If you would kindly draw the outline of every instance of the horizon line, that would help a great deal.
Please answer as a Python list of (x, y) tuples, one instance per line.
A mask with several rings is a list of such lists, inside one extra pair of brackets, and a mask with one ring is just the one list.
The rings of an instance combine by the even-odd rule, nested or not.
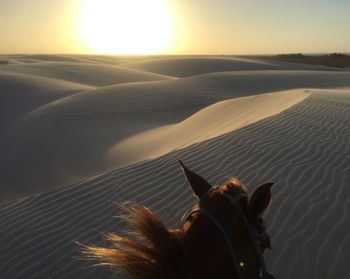
[(350, 54), (350, 51), (344, 51), (310, 52), (301, 52), (295, 51), (297, 52), (280, 52), (262, 53), (240, 54), (236, 53), (228, 54), (219, 53), (213, 54), (190, 54), (192, 53), (184, 54), (165, 53), (153, 54), (125, 54), (91, 53), (57, 53), (51, 52), (53, 53), (44, 52), (12, 53), (0, 53), (0, 55), (80, 55), (93, 56), (91, 55), (98, 56), (128, 56), (133, 57), (156, 56), (260, 56), (269, 55), (292, 54), (306, 54), (313, 55), (328, 54), (337, 53)]

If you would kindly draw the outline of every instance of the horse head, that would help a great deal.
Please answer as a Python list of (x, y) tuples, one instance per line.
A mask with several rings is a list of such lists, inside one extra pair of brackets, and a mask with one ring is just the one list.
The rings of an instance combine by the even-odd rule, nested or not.
[(186, 219), (183, 225), (185, 253), (194, 278), (209, 278), (207, 274), (215, 275), (219, 278), (259, 278), (260, 271), (263, 278), (273, 278), (266, 270), (263, 254), (266, 249), (271, 247), (270, 239), (262, 215), (270, 203), (271, 199), (271, 188), (273, 183), (269, 182), (257, 187), (250, 196), (246, 189), (238, 179), (233, 179), (222, 185), (214, 187), (202, 177), (189, 169), (179, 160), (193, 193), (199, 199)]

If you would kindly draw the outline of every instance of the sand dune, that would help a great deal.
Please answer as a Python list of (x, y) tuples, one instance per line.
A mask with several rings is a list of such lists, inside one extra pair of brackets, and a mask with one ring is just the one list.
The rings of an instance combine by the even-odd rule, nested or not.
[(79, 260), (79, 252), (73, 240), (101, 244), (102, 235), (98, 232), (120, 231), (124, 226), (112, 217), (119, 214), (114, 205), (126, 200), (135, 200), (145, 204), (163, 216), (168, 224), (175, 224), (183, 212), (189, 208), (194, 201), (176, 160), (180, 158), (214, 184), (223, 182), (231, 176), (239, 176), (251, 189), (265, 180), (276, 181), (273, 191), (274, 199), (271, 207), (266, 215), (273, 242), (273, 249), (265, 254), (271, 271), (278, 278), (337, 278), (344, 279), (349, 277), (348, 261), (350, 244), (349, 220), (350, 145), (350, 133), (348, 121), (350, 117), (350, 90), (314, 90), (309, 97), (281, 113), (212, 139), (200, 142), (180, 150), (169, 153), (161, 157), (111, 172), (85, 181), (70, 187), (64, 188), (4, 206), (0, 210), (0, 273), (7, 278), (114, 278), (109, 270), (101, 268), (86, 268), (90, 263)]
[(76, 55), (67, 55), (37, 54), (13, 54), (11, 55), (1, 55), (2, 59), (10, 63), (30, 63), (53, 62), (67, 62), (76, 63), (74, 62), (81, 63), (94, 63), (110, 65), (117, 65), (122, 63), (126, 63), (133, 62), (146, 59), (146, 56), (127, 56), (105, 55), (94, 55), (88, 54), (80, 55), (74, 54)]
[[(127, 141), (144, 143), (148, 142), (142, 133), (168, 125), (174, 125), (184, 120), (200, 110), (223, 100), (237, 97), (248, 96), (285, 89), (312, 87), (341, 87), (350, 86), (350, 72), (270, 71), (243, 71), (215, 73), (180, 79), (160, 81), (131, 83), (100, 88), (72, 95), (44, 105), (27, 114), (16, 127), (8, 131), (0, 140), (0, 150), (4, 160), (0, 167), (2, 181), (8, 186), (1, 189), (2, 200), (9, 200), (61, 187), (115, 168), (142, 161), (183, 146), (184, 142), (180, 140), (165, 146), (159, 141), (159, 148), (148, 148), (156, 153), (148, 151), (136, 152), (137, 148), (131, 148)], [(159, 138), (168, 140), (171, 134), (175, 135), (183, 130), (175, 130)], [(220, 135), (219, 131), (204, 137), (205, 139)], [(21, 168), (21, 176), (17, 175), (17, 168)], [(207, 134), (202, 128), (197, 131)], [(194, 138), (203, 139), (200, 134)], [(166, 130), (160, 129), (158, 135)], [(133, 151), (129, 155), (126, 150)], [(188, 133), (184, 132), (184, 139)], [(143, 137), (138, 140), (137, 135)], [(187, 143), (193, 141), (185, 139)], [(192, 130), (188, 127), (184, 130)]]
[(33, 110), (45, 104), (69, 95), (93, 88), (91, 86), (83, 85), (55, 79), (24, 75), (19, 73), (7, 73), (2, 71), (0, 74), (0, 88), (1, 92), (0, 113), (0, 133), (4, 127), (12, 124), (17, 119), (24, 116)]
[[(1, 142), (2, 154), (5, 164), (1, 164), (2, 180), (12, 187), (2, 189), (2, 197), (7, 199), (19, 197), (28, 194), (37, 193), (65, 185), (113, 168), (124, 166), (147, 159), (153, 158), (187, 145), (215, 137), (280, 112), (307, 97), (309, 93), (299, 92), (277, 93), (236, 99), (220, 103), (209, 107), (178, 124), (152, 129), (161, 125), (160, 120), (169, 121), (172, 117), (161, 117), (166, 114), (164, 110), (158, 111), (148, 107), (149, 111), (139, 108), (134, 114), (132, 106), (128, 106), (129, 113), (121, 111), (126, 108), (121, 98), (112, 99), (121, 103), (118, 112), (107, 112), (111, 107), (118, 109), (117, 105), (107, 99), (103, 102), (103, 97), (99, 91), (99, 111), (92, 111), (92, 103), (96, 104), (94, 91), (81, 93), (52, 103), (36, 110), (30, 114), (16, 127), (7, 133)], [(175, 110), (178, 118), (184, 113), (188, 113), (188, 108)], [(18, 167), (21, 169), (21, 176), (16, 175)], [(93, 98), (88, 103), (89, 93)], [(79, 97), (83, 98), (84, 102), (79, 102)], [(141, 135), (139, 131), (147, 131)], [(247, 105), (252, 107), (247, 111)], [(224, 113), (227, 116), (221, 119)]]
[(310, 96), (312, 90), (296, 90), (292, 91), (276, 92), (253, 96), (231, 99), (214, 104), (196, 113), (178, 124), (170, 125), (154, 129), (129, 137), (113, 146), (107, 153), (107, 158), (111, 163), (111, 165), (129, 165), (135, 162), (158, 157), (168, 153), (209, 139), (214, 138), (256, 122), (260, 120), (277, 114)]
[(328, 68), (321, 66), (315, 66), (273, 61), (274, 62), (269, 61), (236, 57), (200, 57), (196, 56), (190, 57), (166, 57), (157, 59), (153, 58), (150, 58), (138, 61), (122, 64), (123, 66), (155, 73), (178, 77), (185, 77), (214, 72), (233, 71), (241, 71), (272, 70), (324, 70)]
[(20, 63), (27, 63), (46, 62), (81, 62), (81, 60), (79, 57), (70, 55), (63, 55), (43, 54), (13, 54), (11, 55), (2, 55), (3, 58), (8, 59), (9, 63), (15, 62)]
[(170, 77), (124, 68), (116, 66), (95, 64), (91, 63), (51, 62), (44, 62), (39, 63), (13, 64), (3, 65), (1, 68), (2, 72), (22, 73), (23, 74), (45, 77), (55, 78), (61, 80), (93, 86), (104, 86), (128, 82), (130, 82), (160, 80), (169, 79)]

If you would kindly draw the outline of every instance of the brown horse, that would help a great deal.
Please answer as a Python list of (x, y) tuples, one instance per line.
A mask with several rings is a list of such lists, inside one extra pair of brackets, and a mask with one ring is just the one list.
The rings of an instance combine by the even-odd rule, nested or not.
[(261, 215), (270, 203), (272, 183), (266, 183), (256, 189), (251, 196), (248, 196), (246, 189), (237, 179), (232, 179), (221, 186), (213, 187), (203, 178), (190, 170), (180, 161), (181, 165), (194, 194), (200, 199), (179, 229), (170, 230), (149, 210), (142, 206), (134, 206), (129, 209), (130, 214), (127, 221), (134, 225), (135, 231), (126, 238), (113, 234), (108, 235), (107, 239), (112, 243), (112, 248), (85, 247), (84, 251), (86, 256), (100, 260), (101, 264), (107, 265), (125, 270), (133, 278), (145, 278), (149, 279), (162, 278), (235, 278), (239, 279), (254, 278), (275, 278), (267, 272), (262, 254), (266, 248), (270, 248), (270, 241)]

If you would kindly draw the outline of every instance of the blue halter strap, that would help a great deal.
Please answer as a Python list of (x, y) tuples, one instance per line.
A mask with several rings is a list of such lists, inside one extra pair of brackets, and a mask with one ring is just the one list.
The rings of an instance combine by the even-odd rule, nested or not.
[[(244, 197), (246, 197), (246, 194), (239, 193), (233, 196), (224, 193), (223, 196), (228, 199), (231, 204), (237, 208), (240, 216), (243, 220), (245, 225), (248, 229), (253, 242), (254, 248), (258, 256), (261, 267), (262, 275), (262, 279), (274, 279), (274, 277), (267, 272), (265, 262), (261, 252), (258, 244), (260, 236), (256, 234), (256, 230), (251, 230), (249, 225), (243, 212), (238, 202)], [(234, 266), (238, 279), (244, 279), (239, 263), (238, 259), (233, 246), (232, 242), (229, 237), (224, 227), (212, 213), (204, 208), (203, 200), (200, 200), (201, 207), (195, 209), (191, 211), (190, 216), (194, 213), (201, 214), (207, 217), (217, 228), (220, 232), (223, 237), (227, 247), (228, 247), (229, 253), (233, 261)], [(211, 191), (216, 188), (212, 188), (204, 195), (209, 195)]]
[(196, 208), (198, 209), (194, 209), (191, 213), (197, 213), (202, 214), (208, 218), (217, 228), (221, 233), (224, 238), (226, 245), (226, 247), (228, 247), (229, 252), (234, 264), (235, 270), (239, 279), (243, 279), (243, 276), (241, 272), (240, 267), (238, 263), (237, 257), (233, 248), (232, 243), (229, 237), (224, 228), (214, 215), (209, 211), (203, 208)]

